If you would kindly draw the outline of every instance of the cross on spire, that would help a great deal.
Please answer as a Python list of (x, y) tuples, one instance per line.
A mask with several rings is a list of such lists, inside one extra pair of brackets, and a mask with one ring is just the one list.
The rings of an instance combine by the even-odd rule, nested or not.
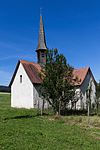
[(40, 16), (42, 16), (42, 7), (40, 7)]

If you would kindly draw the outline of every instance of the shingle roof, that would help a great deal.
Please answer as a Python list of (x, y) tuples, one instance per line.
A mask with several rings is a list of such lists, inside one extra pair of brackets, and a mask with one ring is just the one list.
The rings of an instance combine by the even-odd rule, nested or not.
[[(14, 79), (18, 68), (20, 63), (22, 64), (29, 78), (33, 84), (40, 84), (42, 83), (42, 79), (40, 77), (41, 68), (40, 64), (32, 62), (29, 62), (24, 60), (20, 60), (17, 65), (15, 70), (14, 74), (10, 83), (10, 87), (12, 84)], [(79, 86), (83, 83), (88, 72), (90, 71), (92, 76), (93, 76), (91, 71), (89, 67), (85, 67), (87, 68), (74, 69), (73, 72), (73, 82), (75, 86)], [(93, 78), (94, 80), (94, 77)]]
[(88, 67), (84, 68), (76, 69), (73, 70), (73, 79), (74, 85), (81, 85), (83, 82), (90, 68)]
[(37, 51), (40, 50), (47, 50), (46, 42), (45, 35), (44, 27), (43, 22), (42, 16), (40, 16), (40, 28), (39, 33), (38, 42)]
[(30, 62), (24, 60), (20, 60), (20, 62), (23, 66), (26, 72), (32, 83), (40, 84), (42, 81), (39, 74), (40, 74), (41, 70), (41, 66), (40, 65), (36, 63)]
[(30, 80), (33, 84), (41, 84), (42, 81), (39, 74), (41, 71), (41, 66), (40, 65), (36, 63), (30, 62), (23, 60), (19, 60), (18, 62), (14, 73), (10, 83), (9, 86), (11, 87), (12, 84), (16, 75), (17, 71), (19, 67), (20, 63), (22, 64)]

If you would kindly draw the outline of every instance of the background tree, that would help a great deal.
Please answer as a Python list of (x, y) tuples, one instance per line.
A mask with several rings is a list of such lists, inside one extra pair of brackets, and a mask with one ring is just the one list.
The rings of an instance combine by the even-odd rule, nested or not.
[(96, 106), (97, 116), (98, 114), (100, 101), (100, 80), (98, 84), (97, 82), (96, 89)]
[(93, 93), (92, 87), (92, 83), (91, 80), (86, 91), (87, 101), (87, 106), (88, 116), (90, 116), (92, 105), (91, 101), (92, 91)]
[(49, 103), (52, 107), (55, 113), (60, 114), (60, 110), (63, 109), (65, 109), (69, 102), (69, 100), (72, 100), (74, 96), (74, 92), (73, 88), (72, 79), (73, 76), (72, 75), (73, 68), (68, 64), (67, 65), (66, 59), (62, 54), (58, 54), (58, 50), (56, 49), (52, 50), (48, 50), (47, 53), (47, 59), (46, 64), (43, 69), (42, 71), (42, 75), (44, 75), (43, 79), (42, 88), (42, 95)]

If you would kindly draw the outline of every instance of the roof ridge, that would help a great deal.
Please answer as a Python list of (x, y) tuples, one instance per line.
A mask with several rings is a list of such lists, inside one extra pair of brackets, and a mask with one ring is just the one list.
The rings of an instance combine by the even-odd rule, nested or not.
[(22, 63), (23, 62), (30, 63), (34, 64), (39, 65), (38, 63), (30, 61), (24, 60), (18, 60)]
[(87, 66), (86, 67), (76, 68), (74, 68), (74, 70), (78, 70), (85, 69), (89, 69), (91, 67)]

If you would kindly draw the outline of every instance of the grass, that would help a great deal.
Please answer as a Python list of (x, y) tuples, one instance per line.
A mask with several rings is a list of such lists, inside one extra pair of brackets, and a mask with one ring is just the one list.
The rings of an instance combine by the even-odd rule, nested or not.
[(15, 109), (10, 107), (10, 94), (0, 94), (0, 150), (52, 150), (99, 150), (100, 148), (100, 118), (95, 116), (94, 117), (90, 117), (89, 124), (88, 126), (88, 118), (85, 116), (67, 116), (58, 118), (54, 116), (48, 115), (50, 116), (40, 116), (38, 110), (30, 109), (31, 110), (23, 109)]

